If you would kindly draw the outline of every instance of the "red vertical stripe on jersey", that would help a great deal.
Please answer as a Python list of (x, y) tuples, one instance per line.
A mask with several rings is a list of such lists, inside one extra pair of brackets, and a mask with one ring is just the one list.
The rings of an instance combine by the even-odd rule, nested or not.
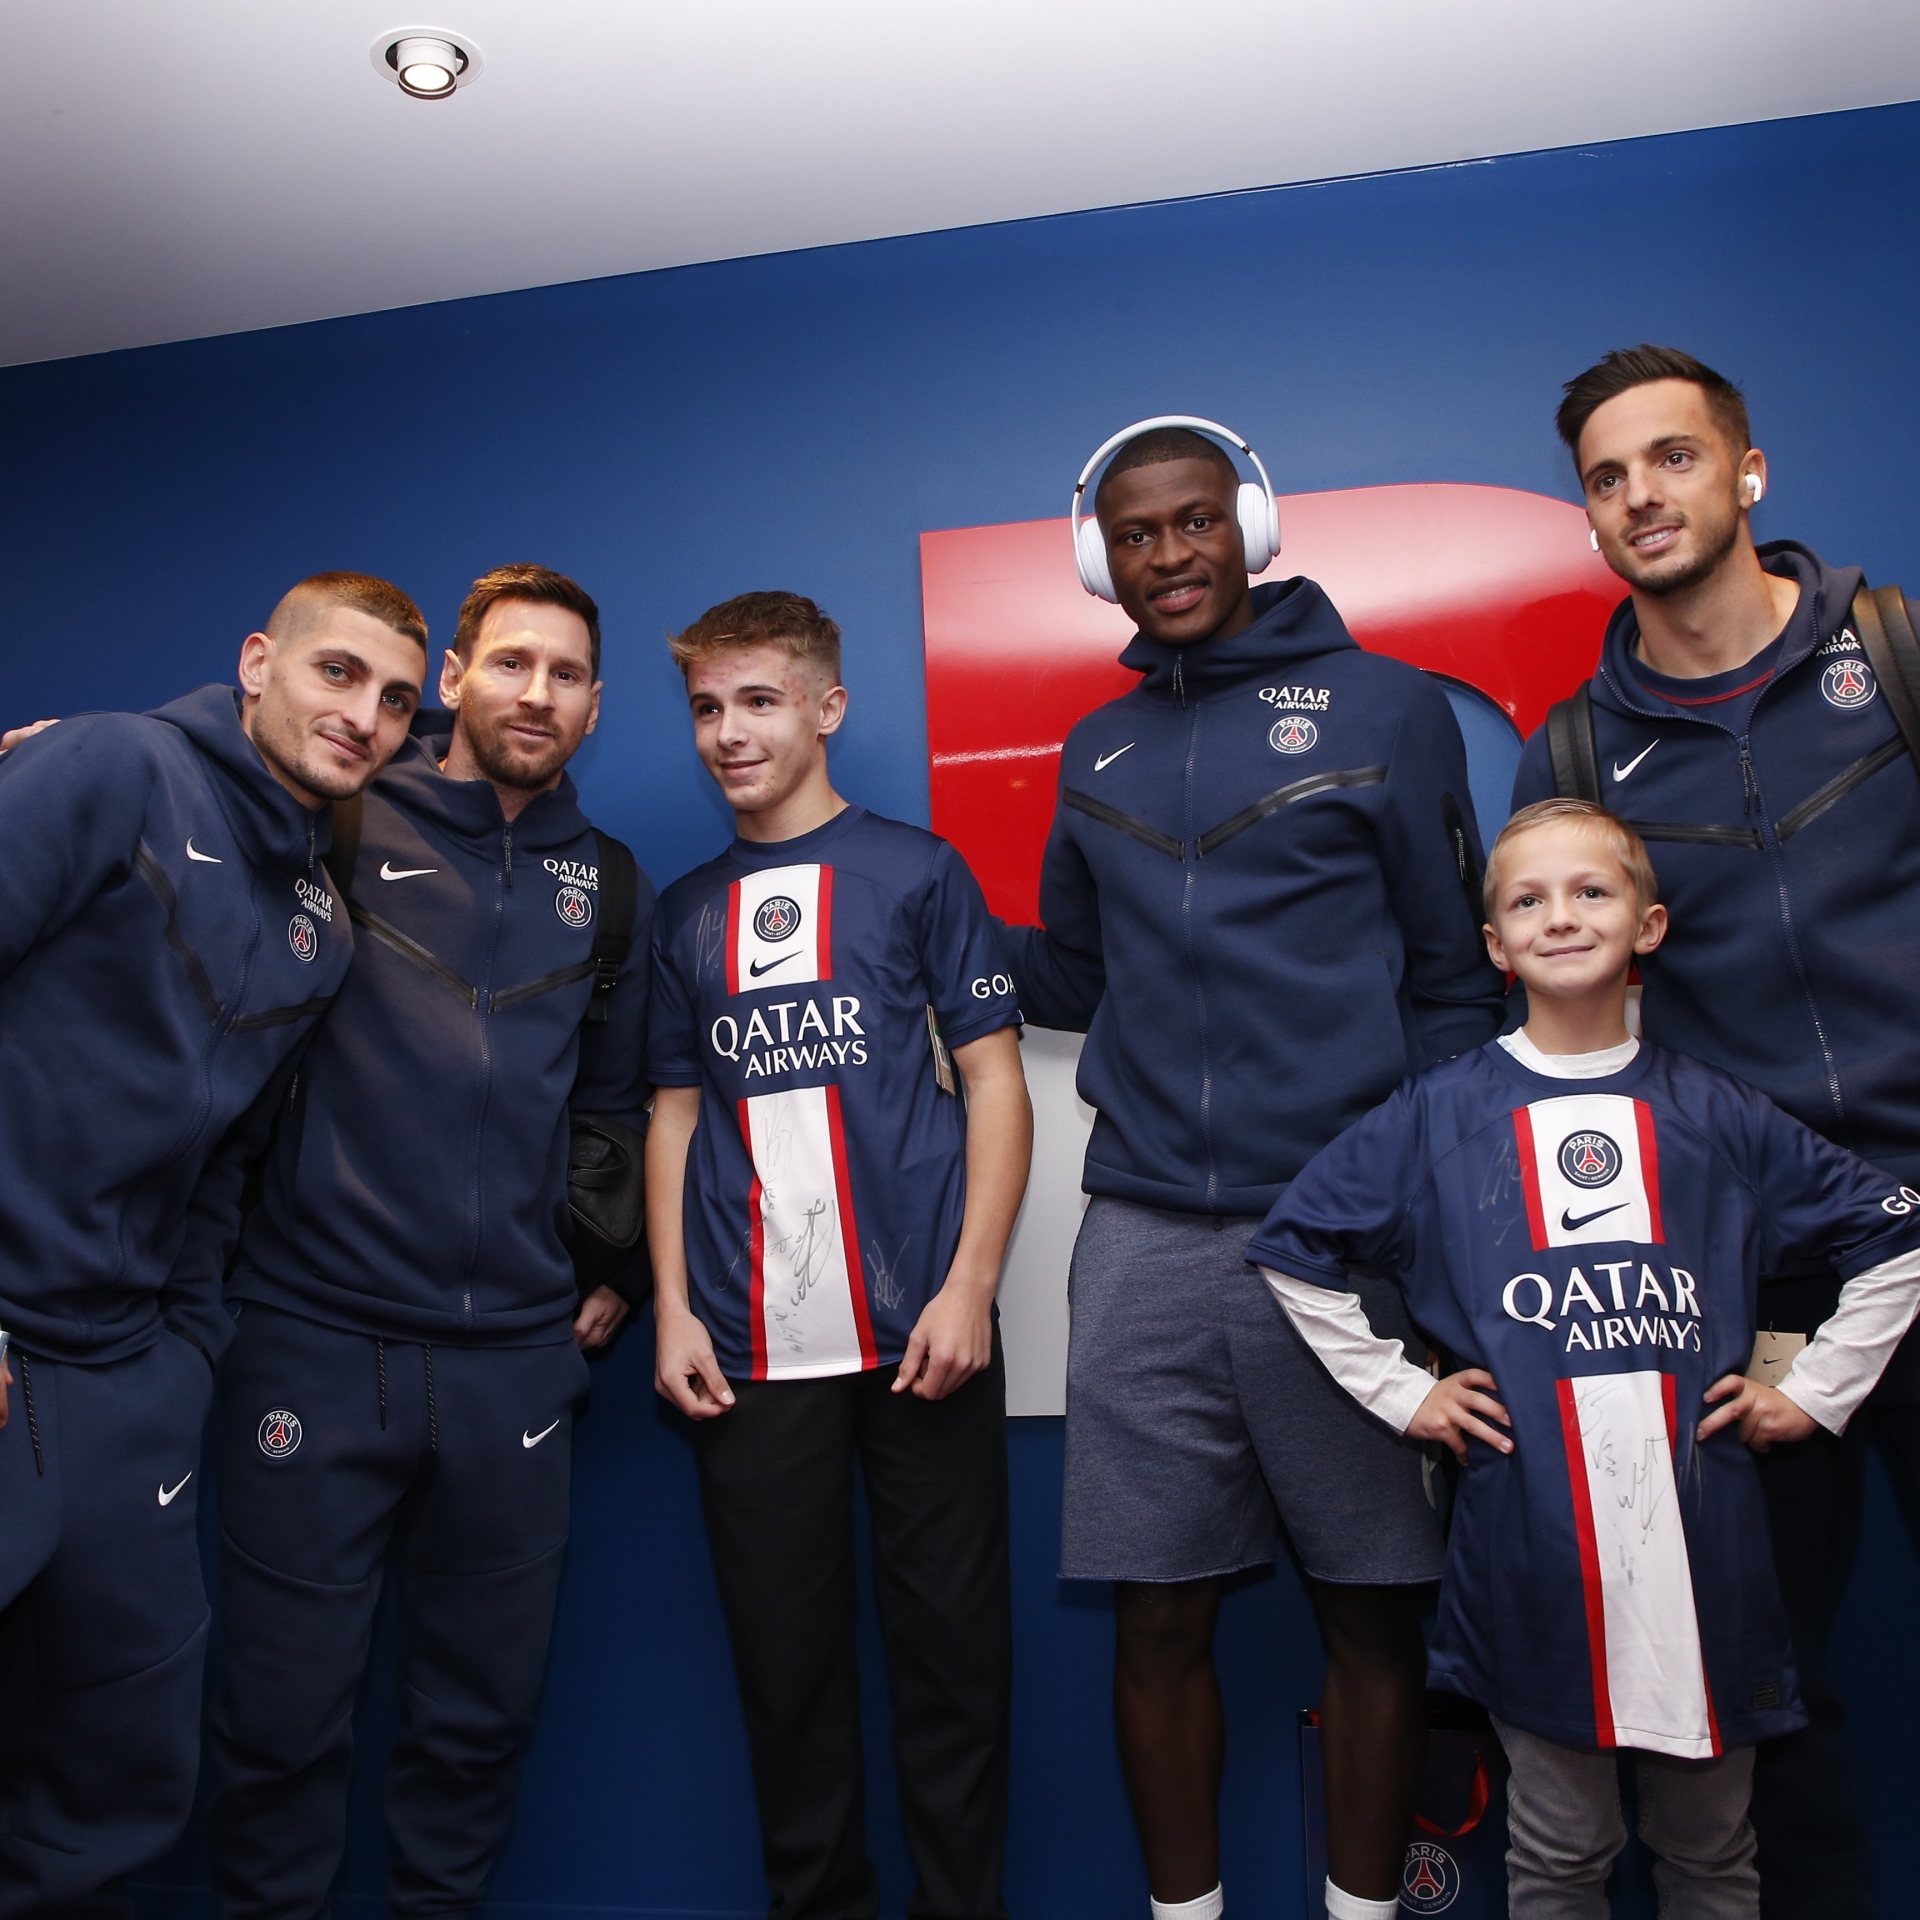
[[(1678, 1463), (1676, 1376), (1663, 1373), (1661, 1377), (1665, 1419), (1677, 1485)], [(1710, 1673), (1707, 1669), (1705, 1655), (1705, 1636), (1701, 1635), (1702, 1685), (1713, 1755), (1717, 1757), (1724, 1751), (1714, 1700)], [(1651, 1123), (1643, 1103), (1636, 1103), (1641, 1109), (1641, 1127), (1644, 1153), (1651, 1136)], [(1657, 1201), (1654, 1207), (1654, 1220), (1658, 1225)]]
[[(859, 1339), (863, 1369), (872, 1369), (878, 1364), (861, 1259), (838, 1084), (828, 1084), (825, 1093), (840, 1224), (850, 1300)], [(821, 941), (826, 939), (825, 901), (830, 869), (822, 867), (822, 894)]]
[(824, 863), (819, 866), (816, 911), (816, 978), (822, 982), (833, 978), (832, 944), (832, 908), (833, 868)]
[(1650, 1105), (1642, 1100), (1634, 1100), (1636, 1118), (1641, 1176), (1647, 1204), (1651, 1239), (1654, 1244), (1664, 1244), (1660, 1191), (1658, 1151), (1654, 1116)]
[(1512, 1113), (1522, 1182), (1533, 1248), (1542, 1251), (1548, 1247), (1547, 1228), (1540, 1195), (1535, 1144), (1529, 1109), (1523, 1106)]
[[(753, 1380), (764, 1380), (769, 1376), (765, 1323), (764, 1232), (763, 1189), (754, 1158), (748, 1099), (738, 1101), (738, 1122), (754, 1173), (750, 1184), (749, 1215), (750, 1272), (749, 1277), (749, 1327)], [(730, 927), (737, 918), (738, 882), (733, 884), (729, 915)], [(730, 935), (728, 952), (730, 973), (737, 969)]]
[[(727, 900), (727, 914), (725, 938), (726, 990), (729, 996), (737, 995), (741, 990), (739, 971), (739, 940), (741, 920), (741, 884), (737, 880), (729, 885)], [(743, 1139), (745, 1136), (745, 1104), (741, 1108)]]
[(1596, 1745), (1607, 1750), (1616, 1746), (1608, 1680), (1605, 1615), (1596, 1536), (1577, 1405), (1573, 1382), (1563, 1378), (1556, 1382), (1567, 1461), (1589, 1639)]

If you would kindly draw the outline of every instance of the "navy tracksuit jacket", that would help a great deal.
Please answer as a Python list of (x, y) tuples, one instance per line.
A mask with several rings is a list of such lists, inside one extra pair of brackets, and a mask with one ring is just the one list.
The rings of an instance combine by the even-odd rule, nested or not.
[(1361, 651), (1319, 585), (1305, 578), (1254, 588), (1255, 624), (1234, 637), (1174, 649), (1137, 635), (1120, 657), (1143, 683), (1075, 724), (1063, 748), (1057, 812), (1044, 857), (1040, 904), (1044, 927), (1005, 930), (1023, 1011), (1035, 1024), (1088, 1032), (1078, 1086), (1097, 1116), (1085, 1166), (1085, 1190), (1166, 1209), (1221, 1215), (1262, 1214), (1309, 1158), (1421, 1067), (1484, 1043), (1500, 1026), (1503, 986), (1479, 935), (1480, 850), (1459, 729), (1441, 689), (1409, 665)]
[(308, 1035), (345, 974), (354, 942), (319, 859), (331, 828), (279, 785), (242, 729), (237, 692), (210, 685), (149, 715), (98, 714), (65, 721), (0, 760), (0, 1327), (14, 1335), (11, 1419), (0, 1435), (0, 1608), (19, 1600), (34, 1620), (36, 1688), (13, 1703), (33, 1732), (27, 1773), (0, 1782), (0, 1915), (88, 1900), (106, 1882), (162, 1853), (186, 1818), (194, 1784), (207, 1609), (194, 1533), (200, 1439), (216, 1359), (231, 1331), (214, 1283), (171, 1275), (209, 1155)]
[[(258, 1202), (241, 1229), (230, 1285), (241, 1319), (221, 1383), (226, 1683), (210, 1725), (221, 1780), (210, 1827), (216, 1888), (226, 1915), (318, 1916), (325, 1908), (344, 1838), (352, 1717), (389, 1543), (399, 1534), (406, 1590), (404, 1715), (387, 1782), (396, 1911), (444, 1914), (473, 1906), (510, 1817), (519, 1752), (534, 1720), (567, 1531), (571, 1428), (586, 1391), (586, 1367), (570, 1336), (578, 1295), (565, 1240), (565, 1167), (570, 1106), (645, 1127), (644, 1039), (652, 892), (642, 879), (629, 960), (589, 1050), (581, 1042), (600, 907), (597, 845), (567, 780), (506, 822), (490, 783), (450, 781), (439, 770), (450, 719), (435, 711), (368, 795), (351, 894), (358, 944), (354, 969), (279, 1108)], [(217, 1259), (222, 1235), (210, 1234), (196, 1257)]]
[[(1805, 547), (1781, 541), (1759, 549), (1768, 570), (1800, 582), (1800, 602), (1774, 646), (1736, 673), (1706, 681), (1658, 683), (1630, 658), (1640, 634), (1630, 598), (1612, 617), (1590, 694), (1604, 799), (1647, 839), (1672, 924), (1663, 946), (1641, 962), (1643, 1023), (1650, 1038), (1742, 1077), (1803, 1123), (1911, 1185), (1920, 1186), (1920, 779), (1848, 620), (1861, 571), (1827, 566)], [(1554, 792), (1544, 728), (1527, 742), (1513, 792), (1516, 809)], [(1654, 686), (1669, 686), (1685, 706), (1661, 697)]]

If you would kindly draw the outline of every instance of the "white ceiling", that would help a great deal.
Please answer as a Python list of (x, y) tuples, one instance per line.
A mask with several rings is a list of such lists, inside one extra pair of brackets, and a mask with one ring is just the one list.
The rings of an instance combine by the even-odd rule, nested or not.
[[(1889, 0), (1087, 0), (423, 0), (421, 15), (356, 0), (0, 0), (0, 365), (672, 265), (982, 222), (1920, 98), (1920, 5)], [(415, 102), (373, 73), (368, 48), (383, 29), (434, 23), (478, 42), (485, 72), (450, 101)]]

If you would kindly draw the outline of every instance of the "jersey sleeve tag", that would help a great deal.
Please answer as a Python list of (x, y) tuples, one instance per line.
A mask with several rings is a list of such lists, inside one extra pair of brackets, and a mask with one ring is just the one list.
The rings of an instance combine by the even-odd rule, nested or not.
[(934, 1007), (929, 1003), (926, 1008), (927, 1027), (932, 1053), (936, 1084), (944, 1094), (957, 1097), (959, 1089), (957, 1075), (951, 1051), (940, 1032)]
[(1762, 1330), (1757, 1333), (1749, 1365), (1745, 1377), (1765, 1386), (1778, 1387), (1799, 1354), (1808, 1344), (1808, 1336), (1802, 1333), (1784, 1333)]

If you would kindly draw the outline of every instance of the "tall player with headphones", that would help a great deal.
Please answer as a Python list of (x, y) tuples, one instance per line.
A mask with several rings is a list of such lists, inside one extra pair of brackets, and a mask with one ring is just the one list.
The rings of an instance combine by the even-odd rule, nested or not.
[[(1328, 1913), (1335, 1920), (1387, 1920), (1396, 1910), (1424, 1719), (1420, 1599), (1440, 1570), (1440, 1538), (1415, 1449), (1345, 1403), (1242, 1258), (1263, 1212), (1311, 1156), (1415, 1069), (1483, 1043), (1500, 1025), (1503, 992), (1479, 939), (1479, 850), (1460, 735), (1442, 690), (1406, 665), (1359, 651), (1323, 590), (1306, 578), (1253, 586), (1280, 548), (1274, 491), (1250, 445), (1214, 422), (1169, 415), (1136, 423), (1098, 448), (1074, 489), (1075, 552), (1087, 590), (1122, 605), (1139, 630), (1120, 657), (1142, 684), (1080, 721), (1067, 738), (1041, 890), (1042, 927), (1007, 931), (1023, 1010), (1034, 1023), (1087, 1031), (1079, 1089), (1098, 1113), (1083, 1180), (1091, 1199), (1073, 1259), (1062, 1577), (1117, 1583), (1116, 1728), (1158, 1920), (1210, 1920), (1223, 1912), (1216, 1814), (1225, 1735), (1210, 1645), (1224, 1576), (1272, 1560), (1280, 1523), (1304, 1572), (1329, 1655), (1323, 1714), (1329, 1809)], [(1417, 1360), (1425, 1349), (1384, 1288), (1364, 1294), (1379, 1330), (1399, 1333)], [(1260, 479), (1243, 483), (1222, 442), (1247, 458)]]

